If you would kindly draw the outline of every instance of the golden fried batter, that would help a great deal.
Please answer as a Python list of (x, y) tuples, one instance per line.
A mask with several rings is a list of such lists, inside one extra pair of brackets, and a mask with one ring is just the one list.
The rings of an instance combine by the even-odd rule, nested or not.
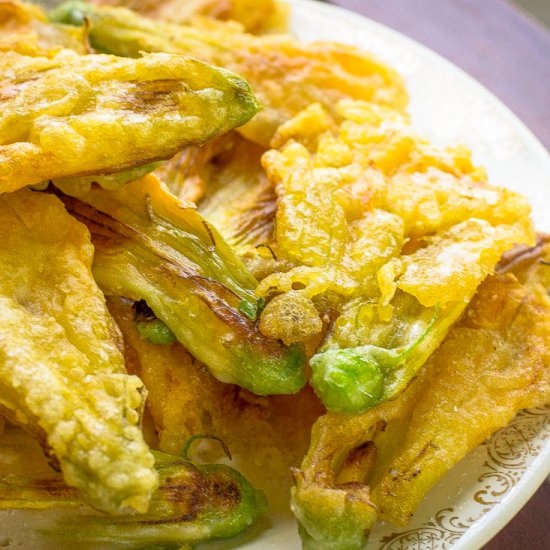
[(0, 253), (0, 403), (12, 418), (32, 432), (38, 429), (45, 433), (48, 445), (60, 464), (67, 484), (77, 488), (88, 503), (102, 511), (117, 513), (129, 508), (145, 512), (157, 483), (152, 454), (144, 442), (139, 425), (143, 386), (137, 377), (127, 375), (120, 349), (120, 335), (106, 309), (104, 298), (91, 275), (92, 249), (87, 229), (67, 214), (61, 202), (55, 197), (26, 190), (0, 196), (0, 231), (3, 241)]
[[(532, 243), (533, 233), (527, 200), (520, 195), (488, 184), (483, 170), (473, 167), (466, 149), (439, 149), (413, 133), (404, 115), (370, 103), (344, 100), (336, 106), (337, 118), (315, 103), (278, 129), (272, 148), (261, 159), (277, 194), (274, 252), (278, 258), (295, 266), (266, 276), (256, 289), (259, 296), (294, 292), (315, 300), (321, 312), (333, 321), (321, 348), (311, 360), (313, 387), (329, 410), (358, 415), (383, 400), (396, 398), (452, 327), (485, 277), (492, 272), (502, 254), (516, 243)], [(261, 330), (273, 335), (277, 329), (262, 318)], [(305, 315), (305, 309), (296, 300), (295, 308)]]
[(359, 416), (326, 415), (314, 426), (311, 447), (296, 477), (297, 485), (294, 491), (294, 509), (308, 535), (323, 547), (342, 539), (360, 546), (364, 531), (369, 529), (378, 517), (402, 525), (406, 523), (428, 490), (464, 456), (494, 432), (507, 424), (520, 409), (542, 405), (550, 401), (550, 300), (546, 289), (537, 282), (538, 272), (548, 268), (540, 262), (533, 266), (528, 280), (522, 285), (513, 274), (494, 275), (484, 282), (461, 320), (451, 331), (442, 345), (427, 362), (419, 377), (397, 399), (382, 404)]
[(87, 52), (87, 43), (85, 29), (49, 24), (46, 15), (41, 8), (33, 4), (20, 2), (16, 0), (0, 0), (0, 52), (12, 51), (31, 56), (49, 56), (53, 55), (63, 48), (67, 48), (83, 54)]
[[(403, 261), (391, 263), (398, 286), (428, 305), (438, 302), (461, 300), (472, 291), (467, 280), (475, 281), (474, 289), (496, 263), (504, 251), (515, 243), (532, 239), (528, 203), (521, 195), (488, 184), (483, 171), (472, 166), (468, 152), (463, 149), (439, 149), (415, 135), (402, 115), (367, 103), (346, 101), (338, 104), (339, 118), (335, 119), (318, 105), (311, 106), (279, 129), (274, 141), (275, 148), (264, 155), (263, 164), (278, 194), (276, 233), (277, 255), (309, 269), (301, 269), (304, 284), (309, 295), (325, 291), (327, 287), (343, 295), (376, 295), (389, 268), (381, 269), (394, 258)], [(293, 278), (293, 283), (301, 279), (290, 272), (263, 281), (259, 293)], [(436, 284), (445, 287), (447, 294), (434, 292)], [(320, 287), (308, 290), (307, 272), (311, 272), (311, 285)]]
[(78, 175), (116, 172), (171, 156), (185, 145), (203, 142), (247, 121), (256, 112), (257, 104), (245, 81), (232, 74), (186, 57), (164, 54), (153, 54), (134, 60), (104, 55), (80, 56), (70, 50), (63, 50), (51, 58), (25, 56), (9, 51), (0, 57), (0, 192), (10, 191), (41, 181)]
[(273, 135), (280, 125), (314, 102), (318, 102), (331, 111), (339, 99), (348, 98), (371, 101), (401, 110), (405, 108), (408, 98), (402, 79), (397, 73), (360, 49), (331, 42), (317, 42), (305, 45), (286, 35), (256, 36), (242, 32), (234, 24), (204, 19), (200, 25), (188, 26), (150, 20), (124, 8), (98, 7), (76, 2), (62, 7), (54, 13), (54, 20), (78, 25), (86, 18), (91, 24), (89, 31), (91, 45), (100, 51), (127, 56), (138, 56), (142, 52), (170, 52), (195, 56), (204, 61), (231, 70), (247, 79), (263, 107), (262, 111), (240, 130), (245, 137), (263, 146), (268, 146)]
[(199, 16), (207, 16), (225, 21), (230, 20), (240, 23), (247, 32), (256, 33), (282, 31), (286, 29), (289, 12), (289, 6), (278, 0), (140, 0), (94, 0), (90, 3), (101, 5), (123, 6), (149, 17), (180, 23), (193, 23), (193, 19)]

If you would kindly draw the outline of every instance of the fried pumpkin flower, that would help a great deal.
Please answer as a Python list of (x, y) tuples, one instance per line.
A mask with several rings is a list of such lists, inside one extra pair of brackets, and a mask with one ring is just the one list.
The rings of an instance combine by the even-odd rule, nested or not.
[(289, 36), (256, 36), (242, 32), (232, 24), (211, 21), (199, 27), (186, 26), (151, 20), (124, 8), (92, 6), (82, 2), (69, 2), (54, 10), (50, 15), (53, 21), (81, 26), (86, 20), (90, 23), (89, 34), (91, 45), (99, 51), (120, 55), (137, 57), (142, 52), (169, 52), (196, 56), (203, 61), (232, 70), (249, 81), (263, 108), (253, 120), (239, 131), (247, 138), (263, 146), (268, 146), (271, 138), (279, 126), (313, 102), (319, 102), (330, 110), (339, 99), (350, 98), (372, 101), (399, 109), (405, 109), (408, 97), (402, 80), (396, 72), (357, 48), (329, 42), (318, 42), (304, 46)]
[[(266, 492), (271, 510), (287, 509), (291, 483), (290, 468), (298, 466), (307, 450), (312, 424), (325, 410), (308, 385), (295, 395), (258, 396), (234, 385), (221, 383), (179, 343), (159, 346), (143, 339), (136, 328), (136, 308), (130, 300), (110, 297), (107, 301), (109, 310), (123, 333), (127, 369), (143, 380), (148, 390), (147, 409), (151, 416), (158, 440), (158, 448), (167, 453), (178, 454), (193, 434), (208, 434), (221, 439), (235, 456), (239, 470), (252, 482)], [(209, 462), (221, 456), (222, 446), (217, 442), (205, 443), (193, 448), (202, 459)]]
[(12, 191), (27, 185), (53, 179), (117, 172), (169, 157), (189, 143), (202, 143), (247, 121), (257, 111), (257, 104), (246, 81), (228, 72), (183, 56), (164, 54), (151, 54), (134, 60), (105, 55), (80, 56), (70, 50), (63, 50), (50, 58), (25, 56), (11, 51), (0, 56), (0, 192)]
[(275, 252), (279, 259), (292, 263), (295, 267), (265, 277), (257, 289), (258, 294), (298, 292), (310, 298), (329, 300), (334, 321), (318, 353), (311, 359), (313, 387), (329, 409), (354, 415), (401, 393), (462, 313), (483, 279), (491, 273), (503, 253), (517, 243), (531, 243), (533, 236), (528, 203), (521, 195), (488, 184), (484, 172), (472, 165), (468, 151), (462, 148), (439, 149), (413, 133), (403, 115), (365, 102), (343, 101), (337, 107), (338, 117), (331, 116), (320, 105), (312, 105), (279, 129), (271, 150), (264, 155), (263, 164), (276, 191), (278, 203), (275, 228)]
[(159, 479), (159, 486), (152, 496), (150, 507), (145, 514), (109, 516), (99, 514), (83, 504), (75, 490), (67, 486), (60, 475), (49, 470), (34, 441), (11, 429), (0, 438), (0, 450), (9, 454), (18, 465), (16, 473), (11, 469), (9, 475), (0, 476), (0, 510), (11, 510), (18, 519), (33, 518), (33, 511), (40, 511), (39, 521), (28, 521), (25, 536), (35, 533), (44, 542), (56, 547), (73, 547), (78, 543), (88, 546), (93, 544), (138, 547), (162, 545), (192, 545), (212, 539), (233, 537), (248, 527), (266, 510), (266, 497), (230, 466), (213, 464), (194, 464), (187, 458), (154, 451), (154, 467)]
[(0, 0), (0, 52), (15, 51), (21, 54), (32, 56), (49, 56), (54, 55), (62, 49), (67, 48), (83, 54), (88, 53), (85, 29), (49, 23), (46, 14), (39, 6), (14, 0)]
[(89, 227), (95, 247), (94, 276), (106, 295), (121, 296), (137, 301), (144, 300), (158, 318), (170, 328), (180, 342), (221, 381), (240, 385), (258, 394), (295, 393), (305, 384), (303, 345), (297, 344), (286, 347), (280, 342), (262, 335), (254, 322), (263, 303), (255, 294), (256, 281), (216, 230), (201, 216), (193, 205), (181, 203), (163, 188), (155, 176), (148, 176), (128, 184), (119, 191), (93, 189), (80, 200), (65, 199), (69, 209)]
[(4, 413), (33, 433), (44, 434), (45, 443), (60, 464), (66, 484), (77, 488), (86, 502), (103, 511), (115, 513), (130, 509), (145, 512), (157, 483), (157, 475), (153, 468), (153, 457), (143, 439), (139, 424), (143, 398), (143, 385), (139, 379), (126, 373), (120, 347), (120, 333), (106, 310), (104, 298), (91, 275), (92, 249), (87, 229), (66, 212), (61, 202), (56, 197), (25, 190), (0, 196), (0, 233), (4, 236), (0, 252), (0, 403)]
[(512, 273), (491, 276), (484, 282), (460, 321), (454, 326), (441, 346), (431, 357), (418, 377), (395, 400), (380, 404), (362, 415), (348, 416), (330, 413), (320, 419), (313, 428), (311, 446), (300, 470), (295, 473), (296, 485), (293, 494), (293, 508), (302, 527), (302, 534), (306, 547), (354, 550), (363, 548), (365, 535), (377, 519), (388, 520), (398, 525), (405, 525), (429, 489), (462, 458), (498, 429), (507, 425), (518, 411), (524, 408), (542, 406), (550, 401), (550, 300), (546, 288), (539, 283), (539, 273), (549, 268), (536, 260), (523, 285)]
[(221, 20), (239, 22), (247, 32), (258, 33), (281, 31), (286, 30), (289, 6), (278, 0), (151, 0), (147, 1), (139, 0), (93, 0), (90, 4), (120, 6), (131, 9), (143, 15), (157, 19), (180, 23), (192, 23), (196, 17), (209, 17)]

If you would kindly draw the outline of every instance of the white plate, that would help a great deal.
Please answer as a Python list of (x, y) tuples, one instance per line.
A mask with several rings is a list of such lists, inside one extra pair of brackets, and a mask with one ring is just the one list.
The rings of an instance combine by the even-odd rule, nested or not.
[[(410, 108), (414, 126), (433, 141), (442, 144), (464, 144), (472, 150), (475, 162), (486, 166), (491, 181), (526, 194), (533, 205), (533, 216), (538, 230), (550, 231), (550, 156), (524, 125), (501, 103), (485, 89), (459, 69), (431, 51), (398, 33), (372, 21), (342, 9), (310, 0), (289, 0), (293, 8), (292, 31), (301, 41), (332, 40), (359, 46), (375, 54), (383, 61), (397, 69), (404, 77), (411, 97)], [(449, 549), (460, 550), (479, 548), (500, 530), (521, 508), (550, 473), (550, 408), (521, 412), (510, 426), (500, 431), (462, 461), (430, 491), (407, 528), (399, 529), (387, 524), (380, 524), (371, 532), (367, 549), (402, 550)], [(252, 541), (241, 547), (247, 550), (296, 550), (301, 547), (294, 523), (291, 518), (273, 518), (274, 526)]]

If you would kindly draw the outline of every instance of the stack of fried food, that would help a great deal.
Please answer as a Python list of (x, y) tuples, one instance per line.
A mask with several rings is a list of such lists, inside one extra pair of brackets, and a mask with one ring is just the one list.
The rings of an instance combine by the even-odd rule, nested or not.
[[(512, 419), (518, 410), (550, 402), (550, 241), (534, 234), (528, 202), (519, 194), (491, 185), (463, 147), (437, 148), (413, 132), (406, 113), (407, 94), (400, 76), (364, 52), (336, 43), (301, 44), (282, 32), (288, 8), (273, 0), (169, 0), (165, 2), (69, 2), (50, 13), (15, 0), (0, 0), (0, 229), (0, 302), (1, 509), (41, 512), (31, 535), (37, 544), (175, 545), (179, 547), (239, 534), (266, 511), (265, 491), (272, 511), (291, 503), (305, 547), (360, 550), (378, 518), (404, 525), (428, 490), (461, 458)], [(203, 462), (218, 460), (231, 449), (247, 479), (231, 466)]]

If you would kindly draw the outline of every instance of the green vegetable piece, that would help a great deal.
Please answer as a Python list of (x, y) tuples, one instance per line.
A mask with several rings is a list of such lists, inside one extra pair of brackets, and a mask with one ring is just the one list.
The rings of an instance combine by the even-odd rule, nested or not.
[[(330, 411), (347, 414), (360, 414), (382, 402), (395, 396), (408, 382), (411, 371), (410, 367), (398, 371), (421, 345), (433, 329), (437, 319), (439, 309), (436, 305), (432, 319), (418, 339), (406, 348), (386, 349), (372, 345), (368, 345), (344, 349), (331, 349), (314, 355), (310, 362), (312, 370), (312, 384), (317, 394)], [(416, 364), (422, 364), (432, 351), (430, 346), (414, 357)]]
[(161, 163), (159, 162), (155, 162), (119, 172), (115, 172), (111, 174), (100, 174), (67, 178), (55, 179), (53, 182), (62, 192), (70, 196), (82, 196), (89, 192), (93, 185), (98, 185), (104, 189), (115, 190), (119, 189), (128, 182), (139, 178), (155, 170)]
[(175, 544), (180, 546), (220, 538), (234, 537), (248, 527), (266, 511), (266, 499), (262, 492), (258, 491), (237, 471), (226, 465), (197, 465), (183, 458), (155, 452), (155, 468), (159, 476), (160, 486), (153, 494), (148, 512), (141, 515), (124, 515), (110, 516), (97, 514), (91, 508), (84, 508), (76, 491), (66, 486), (60, 474), (37, 479), (30, 467), (28, 475), (10, 475), (0, 481), (0, 509), (41, 510), (44, 517), (48, 517), (48, 511), (55, 512), (48, 522), (41, 521), (36, 528), (46, 540), (64, 547), (68, 544), (82, 543), (95, 544), (119, 544), (152, 548)]
[[(350, 503), (344, 516), (319, 514), (314, 520), (318, 529), (313, 528), (316, 536), (311, 535), (301, 522), (298, 525), (303, 550), (364, 550), (367, 541), (367, 537), (364, 531), (364, 525), (368, 524), (371, 514)], [(294, 513), (302, 520), (304, 510), (300, 510), (294, 509)]]
[(93, 5), (78, 1), (68, 1), (48, 13), (50, 21), (67, 25), (82, 27), (87, 20), (89, 24), (88, 38), (91, 46), (97, 51), (125, 57), (138, 57), (144, 52), (160, 52), (183, 53), (190, 55), (195, 51), (198, 58), (209, 60), (215, 64), (218, 52), (223, 52), (228, 46), (216, 41), (214, 37), (192, 27), (151, 20), (125, 8), (119, 7)]
[(134, 303), (133, 308), (136, 315), (136, 328), (141, 338), (157, 345), (169, 345), (178, 341), (173, 332), (161, 320), (156, 318), (153, 311), (149, 308), (146, 302), (142, 300)]
[(177, 342), (177, 339), (173, 332), (159, 319), (157, 319), (150, 321), (140, 321), (136, 322), (136, 327), (142, 339), (147, 340), (156, 345), (169, 345)]
[(239, 305), (239, 311), (247, 317), (252, 320), (256, 320), (259, 314), (263, 308), (265, 304), (265, 300), (263, 298), (259, 298), (254, 301), (243, 300)]
[[(166, 191), (154, 176), (147, 177), (129, 183), (119, 191), (92, 189), (81, 201), (65, 197), (65, 202), (71, 212), (88, 226), (95, 246), (94, 275), (99, 285), (107, 295), (122, 296), (138, 302), (143, 299), (158, 318), (169, 327), (179, 341), (221, 381), (239, 385), (259, 395), (296, 393), (305, 383), (305, 352), (302, 345), (285, 346), (282, 342), (264, 336), (250, 317), (261, 305), (254, 291), (258, 283), (217, 231), (192, 207), (184, 205)], [(243, 302), (253, 305), (244, 315), (241, 309)]]
[(50, 12), (49, 17), (52, 21), (55, 21), (69, 25), (76, 26), (84, 26), (87, 16), (88, 8), (92, 8), (85, 3), (77, 1), (74, 2), (70, 1), (62, 4)]
[(313, 387), (327, 408), (332, 411), (350, 414), (358, 414), (376, 405), (382, 397), (385, 377), (388, 370), (396, 365), (400, 355), (393, 350), (387, 350), (371, 346), (362, 347), (339, 350), (334, 349), (315, 355), (311, 360)]

